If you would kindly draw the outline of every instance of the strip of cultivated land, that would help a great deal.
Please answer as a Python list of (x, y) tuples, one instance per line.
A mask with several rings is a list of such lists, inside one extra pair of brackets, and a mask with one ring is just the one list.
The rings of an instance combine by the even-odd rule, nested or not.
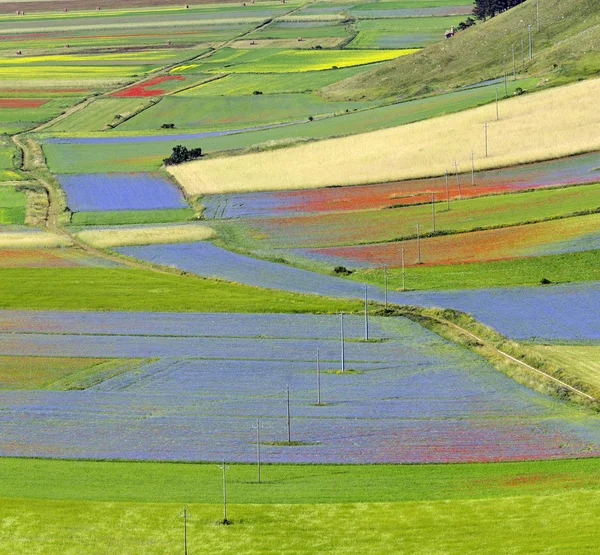
[[(221, 471), (216, 465), (52, 461), (24, 459), (0, 459), (0, 469), (12, 480), (4, 480), (1, 489), (2, 515), (12, 523), (0, 532), (3, 550), (14, 553), (37, 549), (47, 553), (83, 552), (92, 554), (113, 552), (176, 553), (181, 547), (183, 533), (182, 508), (187, 504), (187, 537), (190, 553), (198, 547), (212, 553), (248, 552), (248, 544), (258, 553), (305, 552), (350, 553), (498, 553), (498, 547), (520, 553), (542, 552), (550, 546), (563, 553), (595, 553), (597, 543), (599, 489), (597, 460), (421, 466), (263, 465), (262, 483), (258, 485), (255, 465), (231, 465), (228, 471), (228, 516), (233, 526), (218, 526), (223, 517)], [(573, 521), (578, 522), (577, 533), (573, 533)]]
[[(500, 121), (495, 121), (495, 108), (488, 106), (400, 127), (277, 150), (240, 156), (190, 162), (169, 169), (189, 194), (202, 194), (241, 191), (307, 188), (389, 181), (442, 174), (456, 162), (462, 167), (471, 166), (471, 151), (474, 151), (476, 169), (485, 169), (559, 157), (600, 148), (600, 113), (589, 99), (600, 97), (600, 80), (596, 79), (506, 100), (500, 104)], [(488, 157), (485, 157), (484, 126), (488, 122)]]

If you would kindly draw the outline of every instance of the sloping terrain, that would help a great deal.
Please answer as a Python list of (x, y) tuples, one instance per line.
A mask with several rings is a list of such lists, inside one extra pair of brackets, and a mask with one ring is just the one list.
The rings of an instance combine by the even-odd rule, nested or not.
[[(329, 99), (369, 99), (393, 97), (408, 97), (439, 92), (484, 81), (504, 75), (505, 67), (508, 74), (513, 74), (513, 47), (516, 72), (547, 79), (554, 85), (587, 76), (597, 75), (600, 62), (600, 3), (595, 0), (539, 0), (540, 32), (537, 32), (536, 0), (529, 0), (496, 17), (458, 33), (451, 39), (434, 44), (409, 57), (391, 61), (373, 70), (352, 77), (323, 89), (322, 94)], [(533, 58), (528, 60), (529, 24), (532, 24)]]

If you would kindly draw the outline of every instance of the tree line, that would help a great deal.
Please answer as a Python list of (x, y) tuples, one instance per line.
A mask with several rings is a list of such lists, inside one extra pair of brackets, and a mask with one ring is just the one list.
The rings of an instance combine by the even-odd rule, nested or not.
[(505, 11), (524, 2), (526, 0), (474, 0), (474, 6), (473, 13), (476, 18), (480, 20), (485, 20)]

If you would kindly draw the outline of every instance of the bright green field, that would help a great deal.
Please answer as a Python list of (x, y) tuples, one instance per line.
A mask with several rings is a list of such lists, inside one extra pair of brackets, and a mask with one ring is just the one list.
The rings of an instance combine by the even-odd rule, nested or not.
[(364, 51), (332, 50), (322, 50), (318, 51), (308, 50), (284, 50), (259, 59), (242, 64), (232, 66), (226, 70), (235, 73), (279, 73), (313, 71), (329, 69), (336, 67), (347, 67), (373, 63), (388, 60), (412, 53), (408, 50)]
[[(254, 236), (257, 232), (266, 245), (274, 247), (312, 247), (349, 245), (391, 241), (416, 236), (416, 223), (420, 221), (420, 233), (432, 233), (431, 205), (413, 205), (400, 208), (331, 213), (285, 218), (244, 219), (233, 223), (245, 230), (252, 230), (246, 236)], [(454, 201), (451, 211), (438, 210), (435, 221), (437, 232), (464, 232), (478, 229), (520, 224), (563, 216), (586, 210), (600, 210), (600, 183), (559, 189), (548, 189), (529, 192), (490, 196)]]
[(275, 74), (232, 74), (181, 92), (176, 96), (187, 96), (250, 95), (257, 90), (265, 94), (298, 93), (312, 91), (345, 78), (366, 70), (365, 67), (339, 69), (314, 72)]
[(150, 270), (132, 269), (80, 268), (2, 268), (0, 272), (3, 293), (0, 297), (0, 308), (75, 310), (108, 310), (186, 312), (190, 311), (211, 312), (255, 312), (259, 313), (280, 312), (320, 312), (331, 313), (341, 311), (355, 312), (360, 310), (361, 302), (328, 299), (315, 296), (283, 292), (201, 278), (159, 273)]
[(570, 345), (566, 346), (556, 345), (533, 345), (531, 349), (559, 368), (567, 370), (571, 374), (581, 379), (598, 387), (600, 386), (600, 346), (586, 346)]
[(196, 97), (178, 96), (164, 97), (162, 101), (121, 124), (116, 131), (129, 131), (160, 130), (161, 124), (174, 123), (176, 129), (186, 128), (207, 130), (234, 129), (266, 124), (300, 120), (327, 114), (343, 113), (347, 110), (354, 110), (373, 106), (373, 103), (352, 102), (348, 103), (340, 102), (328, 103), (313, 94), (283, 94), (279, 95), (215, 96), (200, 96)]
[(92, 225), (144, 224), (177, 222), (190, 220), (194, 217), (194, 211), (190, 208), (183, 208), (179, 209), (139, 210), (115, 211), (102, 211), (76, 212), (71, 215), (71, 224), (83, 226)]
[(125, 116), (148, 104), (148, 99), (140, 98), (100, 98), (95, 100), (83, 109), (77, 111), (47, 128), (46, 131), (51, 132), (59, 132), (102, 131), (106, 125), (114, 121), (117, 115)]
[[(187, 541), (188, 553), (205, 552), (213, 554), (352, 553), (393, 554), (404, 553), (473, 553), (495, 555), (499, 553), (597, 553), (598, 508), (600, 497), (596, 492), (568, 491), (546, 496), (529, 496), (447, 502), (372, 503), (304, 505), (229, 505), (228, 517), (235, 523), (231, 526), (221, 526), (222, 508), (219, 504), (208, 505), (188, 504)], [(107, 554), (161, 554), (183, 552), (182, 504), (155, 503), (151, 504), (14, 500), (2, 501), (2, 516), (7, 525), (0, 532), (0, 553)]]
[[(563, 283), (600, 280), (600, 250), (553, 255), (478, 263), (432, 266), (415, 266), (406, 269), (406, 289), (429, 290), (498, 287), (525, 285), (539, 285), (542, 279), (547, 279), (554, 283)], [(380, 286), (384, 285), (383, 270), (358, 270), (349, 277), (363, 283), (366, 281)], [(391, 288), (401, 289), (402, 283), (401, 270), (392, 269), (388, 271), (388, 283)]]
[(228, 474), (228, 517), (234, 525), (222, 527), (221, 472), (217, 465), (79, 462), (20, 459), (1, 459), (0, 467), (9, 480), (4, 480), (0, 488), (2, 521), (11, 524), (0, 529), (0, 552), (89, 553), (173, 553), (182, 548), (182, 509), (188, 505), (188, 550), (215, 553), (542, 553), (596, 553), (596, 531), (599, 524), (598, 460), (553, 461), (522, 463), (392, 466), (292, 465), (263, 466), (263, 484), (257, 484), (254, 465), (231, 465)]
[(13, 187), (8, 187), (0, 187), (0, 224), (24, 224), (26, 208), (26, 194), (22, 191), (18, 191)]
[[(291, 138), (324, 138), (371, 131), (400, 125), (466, 109), (488, 103), (495, 99), (496, 86), (487, 86), (372, 109), (303, 124), (226, 136), (187, 140), (183, 141), (188, 148), (201, 147), (205, 153), (247, 147), (271, 141), (279, 141)], [(170, 153), (173, 146), (182, 142), (182, 140), (158, 140), (154, 142), (109, 144), (44, 144), (43, 148), (50, 168), (57, 173), (103, 172), (110, 166), (115, 171), (136, 171), (156, 169), (162, 164), (162, 159)], [(509, 95), (517, 87), (527, 88), (535, 82), (530, 79), (508, 83)]]
[[(54, 98), (36, 108), (4, 108), (0, 109), (0, 133), (4, 133), (11, 134), (19, 132), (56, 117), (78, 101), (79, 98), (67, 97), (61, 98)], [(0, 68), (0, 73), (2, 72), (2, 68)]]

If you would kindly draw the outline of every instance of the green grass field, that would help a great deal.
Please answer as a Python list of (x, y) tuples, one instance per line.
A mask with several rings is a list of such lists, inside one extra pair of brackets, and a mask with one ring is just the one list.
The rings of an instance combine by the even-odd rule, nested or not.
[(360, 310), (361, 304), (357, 301), (334, 300), (315, 296), (283, 292), (201, 278), (159, 273), (149, 270), (133, 269), (77, 268), (2, 268), (0, 272), (3, 294), (0, 298), (0, 308), (75, 310), (109, 310), (187, 312), (191, 311), (218, 312), (285, 312), (289, 313), (304, 312), (332, 313), (342, 311), (355, 312)]
[(102, 211), (76, 212), (71, 215), (71, 224), (78, 226), (111, 225), (140, 224), (179, 222), (191, 220), (194, 216), (194, 211), (190, 208), (176, 208), (172, 209), (142, 210), (110, 211)]
[(597, 387), (600, 387), (600, 346), (592, 346), (570, 345), (566, 346), (558, 345), (532, 345), (531, 349), (558, 368), (566, 370), (569, 373)]
[(187, 96), (250, 95), (257, 90), (265, 94), (275, 94), (308, 92), (366, 70), (365, 67), (339, 69), (314, 72), (275, 74), (232, 74), (181, 92), (176, 96)]
[(149, 104), (148, 99), (140, 98), (99, 98), (86, 106), (86, 107), (73, 113), (67, 117), (46, 128), (45, 132), (74, 132), (103, 131), (107, 125), (115, 121), (117, 115), (125, 117)]
[[(157, 169), (175, 145), (184, 142), (187, 147), (201, 147), (205, 153), (251, 147), (255, 145), (292, 139), (312, 138), (319, 139), (377, 130), (396, 126), (466, 109), (488, 103), (495, 99), (495, 85), (476, 88), (372, 109), (298, 125), (219, 137), (184, 140), (160, 140), (155, 142), (106, 144), (43, 144), (49, 168), (56, 173), (102, 172), (109, 166), (116, 171), (136, 171)], [(517, 87), (528, 88), (535, 83), (531, 80), (508, 82), (509, 95)]]
[(178, 96), (164, 97), (161, 102), (119, 125), (118, 131), (130, 131), (159, 130), (163, 123), (174, 123), (176, 129), (198, 129), (207, 130), (234, 129), (290, 121), (304, 120), (311, 116), (315, 117), (328, 114), (343, 113), (347, 111), (370, 107), (374, 103), (350, 102), (326, 102), (312, 94), (283, 94), (279, 95), (215, 96), (200, 96), (196, 97)]
[(5, 187), (0, 187), (0, 224), (23, 224), (25, 219), (26, 207), (26, 194), (22, 191), (18, 191), (13, 187)]
[(81, 99), (70, 97), (64, 97), (62, 98), (52, 98), (47, 102), (36, 108), (2, 108), (0, 111), (0, 133), (12, 134), (20, 132), (51, 119), (59, 115)]
[(227, 68), (227, 72), (238, 73), (279, 73), (313, 71), (355, 66), (374, 63), (392, 59), (413, 53), (409, 50), (364, 51), (344, 50), (323, 50), (319, 51), (303, 50), (285, 50), (242, 64), (238, 64)]
[(228, 474), (228, 517), (234, 525), (222, 527), (221, 472), (217, 465), (55, 461), (22, 459), (1, 459), (0, 468), (12, 478), (0, 486), (3, 521), (11, 524), (0, 531), (0, 550), (6, 553), (39, 550), (45, 553), (137, 553), (166, 553), (182, 549), (183, 533), (182, 509), (187, 504), (189, 553), (202, 549), (212, 553), (350, 552), (373, 553), (495, 553), (506, 550), (516, 554), (546, 551), (592, 553), (596, 550), (595, 530), (600, 522), (597, 509), (599, 499), (598, 461), (588, 460), (422, 466), (262, 465), (263, 484), (256, 484), (256, 468), (251, 465), (231, 465)]
[[(555, 283), (563, 283), (600, 280), (600, 250), (589, 251), (489, 262), (432, 266), (415, 266), (406, 269), (406, 288), (414, 290), (433, 290), (516, 286), (523, 285), (539, 285), (543, 278)], [(362, 282), (384, 286), (384, 274), (382, 269), (361, 269), (353, 273), (349, 278)], [(388, 285), (392, 288), (400, 289), (402, 285), (401, 270), (392, 269), (388, 271)]]

